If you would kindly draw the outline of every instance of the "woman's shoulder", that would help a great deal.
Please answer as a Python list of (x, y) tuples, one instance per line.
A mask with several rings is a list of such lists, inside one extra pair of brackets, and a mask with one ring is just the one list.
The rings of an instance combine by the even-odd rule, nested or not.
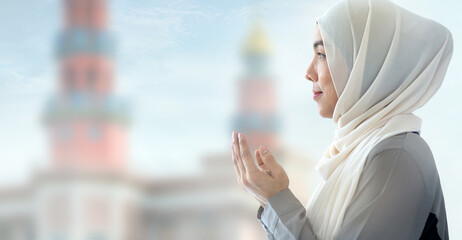
[(369, 157), (373, 157), (379, 154), (384, 151), (391, 150), (398, 150), (405, 151), (412, 156), (419, 158), (424, 157), (428, 157), (433, 159), (433, 155), (428, 145), (424, 139), (416, 132), (406, 132), (398, 134), (389, 137), (385, 139), (376, 145), (369, 153)]
[(364, 169), (370, 171), (378, 167), (384, 168), (387, 165), (396, 165), (407, 169), (407, 171), (412, 171), (419, 172), (428, 191), (432, 192), (435, 188), (436, 181), (438, 177), (438, 174), (435, 162), (431, 149), (424, 139), (417, 133), (412, 132), (405, 132), (390, 137), (382, 141), (374, 147), (368, 155)]

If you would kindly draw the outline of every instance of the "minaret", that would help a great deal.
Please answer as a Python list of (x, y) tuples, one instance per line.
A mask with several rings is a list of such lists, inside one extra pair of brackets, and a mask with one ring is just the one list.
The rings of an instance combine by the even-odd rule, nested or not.
[(269, 66), (271, 47), (260, 22), (255, 22), (248, 38), (244, 45), (243, 53), (245, 69), (244, 77), (239, 81), (238, 94), (238, 112), (233, 121), (233, 130), (245, 133), (252, 151), (261, 144), (271, 149), (279, 148), (278, 134), (280, 119), (277, 113), (277, 104), (275, 84), (274, 79), (270, 77)]
[(114, 96), (115, 77), (112, 58), (114, 54), (114, 39), (107, 29), (107, 0), (92, 0), (88, 1), (74, 0), (64, 0), (64, 28), (60, 33), (57, 40), (56, 56), (58, 63), (58, 94), (49, 102), (45, 116), (45, 122), (48, 127), (51, 144), (51, 154), (54, 168), (122, 170), (126, 167), (127, 155), (127, 139), (126, 126), (128, 122), (128, 116), (126, 104)]

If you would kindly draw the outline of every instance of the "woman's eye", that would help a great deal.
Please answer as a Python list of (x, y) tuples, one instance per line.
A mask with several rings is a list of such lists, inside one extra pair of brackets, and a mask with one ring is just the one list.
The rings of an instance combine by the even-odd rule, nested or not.
[(325, 55), (321, 53), (317, 53), (318, 57), (319, 60), (323, 59), (325, 56)]

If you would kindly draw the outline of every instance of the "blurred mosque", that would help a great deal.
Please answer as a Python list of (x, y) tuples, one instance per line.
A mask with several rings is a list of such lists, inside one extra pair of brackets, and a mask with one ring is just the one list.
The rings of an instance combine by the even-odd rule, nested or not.
[[(107, 29), (107, 0), (64, 0), (64, 28), (59, 34), (56, 54), (58, 61), (58, 92), (48, 103), (44, 116), (44, 121), (49, 135), (51, 159), (50, 167), (36, 170), (26, 185), (0, 189), (0, 240), (44, 239), (49, 240), (120, 240), (154, 239), (167, 240), (186, 239), (209, 240), (251, 240), (266, 239), (265, 233), (256, 218), (258, 203), (238, 185), (232, 164), (230, 151), (206, 153), (201, 160), (202, 172), (181, 177), (144, 179), (128, 171), (129, 158), (127, 137), (130, 120), (127, 104), (113, 93), (115, 86), (115, 72), (112, 57), (114, 53), (113, 37)], [(302, 203), (306, 203), (316, 184), (313, 169), (313, 162), (308, 157), (285, 146), (280, 138), (281, 118), (277, 113), (276, 83), (269, 73), (271, 47), (260, 22), (255, 22), (243, 49), (245, 71), (242, 78), (237, 81), (239, 87), (237, 109), (231, 128), (246, 134), (252, 150), (260, 144), (266, 145), (286, 170), (291, 180), (290, 188)]]

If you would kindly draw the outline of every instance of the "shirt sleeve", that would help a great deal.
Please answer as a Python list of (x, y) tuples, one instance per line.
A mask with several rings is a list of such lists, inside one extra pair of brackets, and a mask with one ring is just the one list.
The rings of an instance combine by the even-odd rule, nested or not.
[(288, 188), (281, 191), (269, 199), (264, 209), (261, 205), (258, 210), (257, 217), (264, 229), (269, 240), (286, 239), (305, 239), (307, 240), (316, 239), (314, 235), (309, 221), (306, 215), (306, 209)]
[[(389, 149), (376, 154), (367, 160), (355, 194), (345, 214), (342, 228), (337, 235), (337, 239), (419, 239), (431, 206), (428, 195), (425, 189), (422, 175), (412, 156), (403, 149)], [(288, 188), (269, 198), (264, 209), (261, 205), (257, 213), (257, 217), (270, 240), (287, 239), (297, 240), (302, 239), (319, 239), (313, 232), (310, 221), (306, 215), (306, 209)]]

